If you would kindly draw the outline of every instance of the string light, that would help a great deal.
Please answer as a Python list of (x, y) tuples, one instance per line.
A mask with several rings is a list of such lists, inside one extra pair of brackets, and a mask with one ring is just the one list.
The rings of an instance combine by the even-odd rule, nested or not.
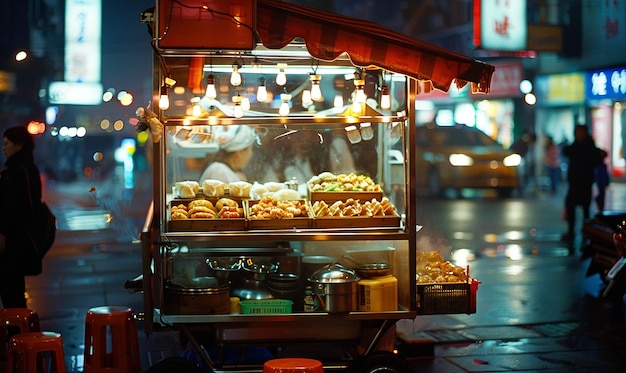
[(306, 107), (312, 104), (313, 102), (311, 94), (311, 91), (307, 89), (304, 89), (302, 92), (302, 104), (305, 108)]
[(250, 110), (250, 101), (247, 95), (246, 95), (242, 97), (241, 102), (241, 107), (243, 111), (247, 111)]
[(276, 84), (280, 86), (284, 86), (285, 85), (287, 80), (285, 70), (288, 64), (284, 63), (279, 63), (278, 62), (277, 67), (279, 70), (278, 74), (277, 72), (276, 81), (275, 79)]
[(235, 105), (233, 114), (235, 118), (239, 118), (243, 117), (242, 98), (237, 91), (237, 95), (232, 97), (232, 100)]
[(241, 75), (239, 71), (240, 66), (242, 65), (237, 61), (233, 63), (232, 68), (233, 70), (230, 79), (230, 84), (233, 86), (237, 86), (241, 85), (242, 81)]
[(215, 84), (215, 77), (212, 73), (207, 76), (207, 86), (206, 90), (205, 95), (208, 99), (214, 99), (218, 96), (217, 95)]
[(289, 103), (291, 99), (291, 95), (289, 94), (285, 93), (281, 94), (281, 101), (282, 101), (281, 105), (279, 109), (279, 114), (282, 116), (287, 116), (290, 112)]
[(318, 102), (323, 100), (320, 84), (321, 80), (321, 75), (314, 74), (310, 74), (309, 79), (310, 77), (311, 85), (311, 99), (314, 101)]
[(362, 109), (362, 104), (366, 102), (367, 97), (364, 90), (365, 81), (362, 79), (354, 79), (354, 83), (356, 87), (352, 108), (352, 112), (357, 115), (361, 113)]
[(381, 108), (386, 110), (390, 109), (391, 105), (391, 99), (390, 95), (389, 88), (386, 84), (381, 87), (381, 91), (380, 106)]
[(163, 110), (167, 110), (170, 106), (170, 102), (168, 94), (168, 89), (166, 85), (163, 85), (160, 90), (159, 107), (159, 109)]
[(268, 97), (267, 92), (266, 83), (266, 79), (262, 77), (260, 77), (258, 81), (257, 96), (257, 98), (256, 96), (258, 102), (266, 102)]

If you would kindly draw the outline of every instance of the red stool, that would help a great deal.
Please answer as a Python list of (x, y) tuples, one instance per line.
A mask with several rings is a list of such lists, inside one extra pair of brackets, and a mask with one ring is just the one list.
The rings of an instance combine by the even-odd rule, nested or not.
[(323, 373), (323, 367), (321, 362), (317, 360), (304, 358), (281, 358), (270, 360), (265, 362), (263, 368), (263, 373)]
[(86, 316), (85, 328), (84, 367), (83, 373), (141, 373), (141, 367), (138, 342), (137, 327), (133, 309), (128, 307), (118, 306), (103, 306), (89, 309)]
[(7, 373), (66, 373), (63, 349), (63, 343), (61, 334), (55, 332), (43, 331), (37, 332), (29, 332), (17, 334), (11, 338), (8, 349)]
[(26, 308), (5, 308), (0, 310), (0, 341), (2, 341), (2, 348), (0, 348), (0, 361), (7, 361), (7, 350), (5, 342), (7, 339), (7, 327), (16, 327), (19, 333), (40, 331), (39, 317), (36, 311)]

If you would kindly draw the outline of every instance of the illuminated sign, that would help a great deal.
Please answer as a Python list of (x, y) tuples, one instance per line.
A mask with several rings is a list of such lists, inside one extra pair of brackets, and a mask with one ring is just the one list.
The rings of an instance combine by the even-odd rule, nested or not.
[(567, 74), (558, 74), (538, 77), (535, 81), (536, 91), (539, 105), (553, 105), (576, 104), (580, 103), (584, 101), (585, 83), (584, 73), (569, 73)]
[(474, 43), (482, 48), (487, 49), (505, 51), (518, 51), (527, 49), (527, 31), (526, 0), (475, 0), (474, 7)]
[(587, 72), (585, 75), (586, 88), (585, 93), (587, 99), (622, 99), (626, 98), (626, 67), (620, 68), (606, 69)]
[(86, 105), (97, 105), (102, 102), (103, 88), (100, 83), (78, 82), (73, 82), (59, 81), (57, 82), (52, 82), (49, 86), (48, 92), (49, 96), (49, 102), (52, 104), (63, 104)]

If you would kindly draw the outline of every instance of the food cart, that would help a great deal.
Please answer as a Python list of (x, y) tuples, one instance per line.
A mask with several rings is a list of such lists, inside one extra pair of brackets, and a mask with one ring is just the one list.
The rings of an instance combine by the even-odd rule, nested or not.
[[(388, 350), (397, 320), (415, 318), (418, 314), (475, 312), (476, 283), (468, 278), (447, 283), (416, 283), (416, 251), (419, 222), (415, 212), (416, 201), (414, 158), (415, 129), (414, 100), (420, 90), (470, 84), (475, 92), (488, 92), (494, 67), (407, 37), (377, 25), (277, 0), (187, 1), (157, 0), (152, 27), (154, 50), (154, 100), (148, 107), (138, 109), (139, 127), (151, 135), (154, 195), (142, 234), (145, 331), (150, 334), (157, 325), (178, 328), (211, 371), (255, 371), (254, 363), (225, 361), (223, 350), (230, 348), (268, 347), (274, 357), (293, 356), (320, 358), (328, 369), (348, 369), (354, 372), (404, 371), (407, 364)], [(223, 144), (241, 133), (243, 127), (254, 130), (251, 161), (241, 170), (249, 176), (247, 182), (200, 178), (206, 162), (217, 158)], [(307, 172), (289, 173), (307, 164)], [(326, 355), (326, 345), (338, 354)]]

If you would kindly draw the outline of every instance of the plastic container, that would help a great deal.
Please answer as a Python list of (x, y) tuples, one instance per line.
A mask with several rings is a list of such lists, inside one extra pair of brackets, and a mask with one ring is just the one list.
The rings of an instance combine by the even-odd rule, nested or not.
[(275, 299), (271, 299), (267, 300), (243, 300), (239, 302), (241, 306), (241, 314), (261, 314), (265, 315), (272, 314), (287, 314), (292, 312), (293, 301), (289, 300)]
[(358, 281), (358, 311), (373, 312), (396, 311), (398, 308), (398, 294), (397, 285), (398, 281), (396, 277), (392, 275), (386, 275), (388, 276), (377, 277), (366, 279), (362, 279)]

